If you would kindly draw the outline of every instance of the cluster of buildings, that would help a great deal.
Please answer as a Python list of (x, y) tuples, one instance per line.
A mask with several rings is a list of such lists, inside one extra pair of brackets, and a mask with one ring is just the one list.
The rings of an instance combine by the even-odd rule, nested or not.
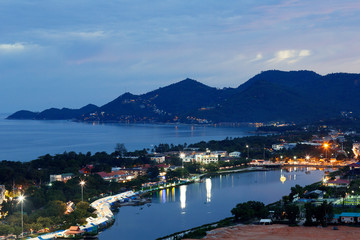
[(236, 151), (234, 152), (229, 153), (226, 151), (211, 151), (207, 148), (205, 152), (198, 151), (198, 149), (188, 149), (188, 151), (184, 151), (179, 154), (180, 159), (184, 162), (193, 163), (199, 163), (203, 164), (216, 163), (221, 160), (225, 160), (223, 161), (229, 160), (226, 158), (239, 158), (241, 155), (241, 153)]
[[(138, 167), (131, 168), (127, 168), (113, 167), (110, 172), (104, 172), (106, 171), (99, 172), (95, 172), (93, 173), (86, 171), (86, 174), (97, 174), (101, 176), (105, 181), (112, 182), (125, 182), (130, 181), (136, 178), (140, 175), (145, 175), (150, 167), (153, 167), (149, 164), (145, 164)], [(57, 181), (64, 182), (66, 182), (76, 176), (72, 173), (66, 173), (62, 174), (50, 175), (50, 183)], [(167, 164), (161, 163), (154, 165), (160, 169), (163, 169), (163, 172), (160, 173), (160, 176), (164, 175), (164, 171), (165, 172), (169, 169), (170, 169), (174, 170), (176, 167), (171, 166)], [(79, 171), (81, 174), (85, 174), (84, 173), (83, 169)]]

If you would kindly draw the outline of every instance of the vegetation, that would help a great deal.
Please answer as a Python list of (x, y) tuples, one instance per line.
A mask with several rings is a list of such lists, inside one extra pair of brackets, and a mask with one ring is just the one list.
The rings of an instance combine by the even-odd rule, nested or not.
[(268, 209), (262, 202), (252, 201), (247, 201), (249, 202), (241, 203), (237, 204), (236, 207), (231, 210), (232, 215), (234, 215), (235, 222), (236, 221), (246, 222), (255, 218), (259, 219), (267, 217), (269, 213)]

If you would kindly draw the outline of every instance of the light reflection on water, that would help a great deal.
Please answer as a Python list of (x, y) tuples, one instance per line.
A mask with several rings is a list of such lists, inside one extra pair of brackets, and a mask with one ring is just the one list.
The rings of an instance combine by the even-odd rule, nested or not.
[[(152, 203), (146, 207), (122, 207), (116, 217), (116, 224), (112, 227), (99, 235), (100, 240), (117, 239), (115, 238), (122, 235), (122, 239), (153, 239), (183, 230), (191, 228), (222, 219), (231, 215), (230, 210), (238, 203), (251, 200), (261, 201), (267, 204), (277, 201), (283, 196), (290, 193), (290, 188), (298, 184), (302, 186), (310, 184), (321, 180), (325, 172), (318, 170), (307, 172), (308, 168), (293, 168), (284, 170), (283, 173), (287, 180), (282, 184), (280, 180), (281, 174), (280, 170), (261, 172), (254, 172), (227, 174), (203, 179), (203, 182), (180, 186), (162, 190), (152, 194)], [(141, 225), (141, 231), (138, 230)]]

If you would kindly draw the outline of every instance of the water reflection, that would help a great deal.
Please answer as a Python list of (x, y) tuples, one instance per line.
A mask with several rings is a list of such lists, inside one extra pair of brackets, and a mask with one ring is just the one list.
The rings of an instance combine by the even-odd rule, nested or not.
[(207, 203), (211, 202), (211, 193), (212, 183), (210, 178), (206, 178), (205, 183), (206, 183), (205, 187), (206, 185), (206, 193), (207, 199)]
[(186, 197), (187, 185), (181, 185), (180, 188), (180, 205), (181, 209), (185, 209), (186, 207)]

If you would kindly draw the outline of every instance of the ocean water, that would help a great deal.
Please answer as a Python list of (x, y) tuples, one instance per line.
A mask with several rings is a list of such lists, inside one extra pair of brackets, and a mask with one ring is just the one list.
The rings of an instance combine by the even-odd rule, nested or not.
[(216, 140), (221, 140), (227, 137), (239, 137), (251, 135), (250, 132), (256, 129), (248, 127), (221, 127), (190, 125), (180, 124), (181, 125), (159, 124), (93, 124), (68, 121), (49, 121), (27, 120), (5, 120), (6, 115), (2, 114), (0, 117), (0, 160), (23, 161), (29, 161), (46, 154), (59, 154), (65, 151), (72, 151), (85, 153), (89, 151), (92, 153), (104, 151), (113, 153), (116, 143), (124, 143), (128, 150), (134, 150), (147, 148), (151, 149), (155, 145), (162, 143), (176, 144), (193, 143), (201, 141)]

